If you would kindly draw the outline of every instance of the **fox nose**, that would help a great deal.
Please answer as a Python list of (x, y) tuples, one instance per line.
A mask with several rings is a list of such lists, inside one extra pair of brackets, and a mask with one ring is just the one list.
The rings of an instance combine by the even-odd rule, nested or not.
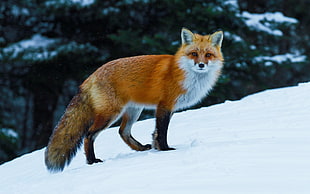
[(203, 63), (199, 63), (198, 66), (200, 68), (204, 68), (205, 66), (205, 64)]

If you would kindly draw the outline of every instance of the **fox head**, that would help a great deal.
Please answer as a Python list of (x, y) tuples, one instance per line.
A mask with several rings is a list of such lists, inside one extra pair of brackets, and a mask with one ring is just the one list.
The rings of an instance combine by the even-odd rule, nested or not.
[(223, 37), (223, 31), (218, 31), (210, 35), (204, 35), (206, 36), (192, 33), (189, 29), (183, 28), (181, 33), (182, 45), (177, 54), (179, 55), (180, 63), (182, 68), (188, 71), (193, 71), (199, 73), (204, 73), (212, 71), (218, 71), (222, 68), (223, 64), (223, 56), (221, 52), (221, 48)]

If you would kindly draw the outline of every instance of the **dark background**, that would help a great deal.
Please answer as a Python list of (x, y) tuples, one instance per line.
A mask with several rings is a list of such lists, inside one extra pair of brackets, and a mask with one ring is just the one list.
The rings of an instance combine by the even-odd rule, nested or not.
[[(310, 4), (308, 0), (203, 0), (95, 0), (91, 1), (63, 0), (1, 0), (0, 9), (0, 164), (17, 156), (46, 146), (50, 135), (55, 125), (62, 114), (67, 104), (77, 91), (79, 85), (96, 69), (106, 62), (117, 58), (145, 54), (174, 54), (180, 44), (180, 31), (182, 27), (186, 27), (197, 33), (208, 34), (220, 29), (224, 31), (223, 51), (225, 58), (225, 66), (224, 71), (217, 85), (208, 98), (194, 108), (222, 102), (226, 100), (235, 100), (249, 94), (270, 88), (288, 86), (310, 80), (310, 70), (308, 54), (310, 50), (309, 34), (310, 30), (310, 16), (309, 12)], [(268, 18), (260, 20), (260, 24), (274, 30), (279, 29), (283, 34), (277, 35), (248, 25), (244, 16), (244, 11), (261, 14), (268, 12), (274, 13), (279, 12), (286, 16), (297, 19), (298, 23), (282, 22)], [(288, 54), (294, 57), (286, 57), (281, 61), (269, 57)], [(151, 118), (153, 112), (144, 112), (140, 119)], [(302, 60), (294, 61), (302, 56)]]

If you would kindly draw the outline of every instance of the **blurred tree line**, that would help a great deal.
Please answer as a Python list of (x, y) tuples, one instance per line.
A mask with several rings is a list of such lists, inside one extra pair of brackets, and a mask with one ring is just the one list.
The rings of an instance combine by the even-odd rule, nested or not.
[[(62, 114), (67, 104), (76, 92), (81, 82), (96, 69), (106, 62), (117, 58), (145, 54), (174, 54), (180, 44), (180, 31), (182, 27), (186, 27), (198, 33), (207, 34), (220, 29), (224, 31), (223, 51), (225, 58), (225, 66), (224, 71), (214, 91), (200, 104), (195, 107), (206, 106), (224, 101), (239, 99), (248, 94), (270, 88), (293, 85), (299, 82), (310, 80), (309, 57), (305, 54), (310, 52), (309, 29), (310, 23), (309, 4), (308, 0), (241, 0), (107, 0), (103, 1), (97, 0), (2, 0), (0, 4), (0, 136), (0, 163), (11, 159), (21, 154), (46, 146), (49, 137), (55, 125)], [(249, 25), (248, 20), (243, 13), (243, 12), (262, 14), (268, 12), (273, 13), (280, 12), (285, 16), (295, 18), (299, 22), (282, 22), (266, 18), (258, 22), (264, 26), (282, 33), (277, 35)], [(146, 111), (142, 118), (148, 118), (150, 114)], [(280, 61), (275, 56), (282, 56)]]

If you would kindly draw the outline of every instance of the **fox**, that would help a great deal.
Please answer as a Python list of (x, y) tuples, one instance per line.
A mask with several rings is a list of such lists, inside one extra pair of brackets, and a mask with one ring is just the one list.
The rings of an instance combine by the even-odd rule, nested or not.
[[(223, 38), (223, 31), (217, 31), (211, 34), (203, 35), (191, 32), (188, 28), (181, 28), (181, 45), (174, 55), (145, 55), (116, 59), (101, 66), (80, 85), (79, 91), (70, 102), (60, 120), (54, 129), (45, 151), (45, 163), (48, 171), (53, 172), (63, 171), (64, 167), (68, 165), (84, 141), (84, 148), (87, 164), (104, 162), (100, 159), (96, 158), (94, 150), (94, 142), (99, 133), (109, 127), (117, 120), (121, 118), (121, 123), (118, 131), (123, 141), (132, 149), (138, 151), (144, 151), (152, 149), (163, 151), (176, 149), (169, 146), (167, 140), (168, 125), (174, 112), (188, 108), (200, 102), (211, 91), (221, 74), (224, 60), (221, 50)], [(143, 145), (131, 135), (131, 128), (138, 119), (144, 108), (155, 109), (155, 130), (152, 136), (152, 143)]]

